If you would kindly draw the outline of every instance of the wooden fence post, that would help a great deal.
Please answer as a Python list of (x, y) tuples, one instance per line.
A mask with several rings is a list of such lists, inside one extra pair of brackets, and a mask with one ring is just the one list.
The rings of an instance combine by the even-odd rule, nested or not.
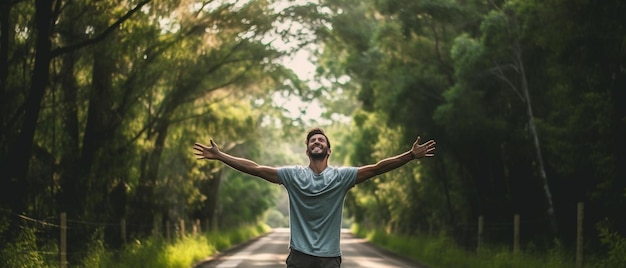
[(520, 236), (520, 216), (519, 214), (515, 214), (514, 217), (514, 226), (513, 251), (514, 255), (518, 255), (520, 250), (520, 245), (519, 247), (520, 241), (519, 242)]
[(577, 232), (576, 255), (576, 268), (582, 268), (583, 266), (583, 230), (584, 208), (584, 203), (580, 202), (577, 205)]
[(482, 214), (478, 219), (478, 226), (477, 249), (478, 253), (481, 249), (483, 241), (484, 222), (484, 217)]
[(67, 247), (67, 225), (66, 214), (67, 213), (63, 212), (60, 215), (60, 267), (62, 268), (66, 268), (67, 266), (67, 251), (66, 253)]
[(201, 233), (201, 229), (200, 220), (198, 219), (196, 219), (194, 224), (193, 227), (193, 231), (194, 235), (199, 235), (197, 234)]

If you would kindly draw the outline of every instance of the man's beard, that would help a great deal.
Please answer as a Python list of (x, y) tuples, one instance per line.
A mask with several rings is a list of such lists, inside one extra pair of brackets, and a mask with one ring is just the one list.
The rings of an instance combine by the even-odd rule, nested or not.
[(327, 148), (323, 148), (320, 152), (313, 152), (309, 150), (308, 154), (312, 159), (319, 160), (323, 160), (328, 154), (328, 150)]

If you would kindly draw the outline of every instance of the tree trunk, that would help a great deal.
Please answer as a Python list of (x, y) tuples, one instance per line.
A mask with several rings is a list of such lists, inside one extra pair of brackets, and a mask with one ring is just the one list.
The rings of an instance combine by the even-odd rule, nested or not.
[(204, 210), (207, 218), (209, 222), (209, 226), (212, 230), (216, 230), (218, 227), (217, 208), (219, 190), (219, 186), (225, 169), (221, 169), (217, 174), (213, 173), (212, 179), (209, 179), (201, 191), (205, 193), (207, 198), (205, 202)]
[(522, 91), (525, 101), (528, 120), (529, 130), (532, 137), (538, 164), (541, 181), (543, 185), (543, 189), (546, 205), (546, 214), (552, 231), (554, 235), (558, 235), (558, 229), (552, 197), (544, 165), (538, 134), (536, 130), (530, 96), (529, 92), (527, 79), (522, 58), (522, 51), (519, 42), (516, 42), (514, 52), (518, 69), (521, 77)]
[[(10, 12), (11, 8), (10, 1), (0, 1), (0, 107), (3, 107), (0, 111), (0, 149), (3, 154), (6, 150), (5, 146), (9, 147), (10, 141), (9, 142), (10, 136), (8, 133), (9, 126), (7, 126), (6, 117), (7, 102), (12, 101), (8, 99), (6, 80), (8, 77), (8, 55), (9, 35), (13, 32), (8, 24), (11, 22), (10, 17)], [(6, 174), (0, 175), (0, 206), (7, 204), (7, 207), (11, 207), (9, 204), (12, 198), (9, 198), (12, 187), (10, 175), (5, 173)], [(10, 156), (0, 155), (0, 163), (7, 163)], [(11, 166), (5, 166), (4, 164), (0, 164), (0, 172), (5, 172)]]
[(14, 211), (22, 211), (26, 206), (23, 199), (25, 195), (26, 181), (33, 144), (35, 130), (41, 107), (41, 102), (43, 98), (48, 81), (49, 75), (49, 69), (51, 58), (51, 50), (50, 30), (52, 26), (52, 1), (46, 0), (37, 0), (35, 3), (35, 15), (36, 25), (35, 29), (36, 37), (36, 46), (35, 61), (31, 81), (31, 86), (25, 104), (25, 112), (24, 117), (17, 141), (10, 144), (10, 148), (8, 152), (8, 157), (4, 164), (7, 165), (1, 170), (6, 170), (2, 191), (0, 194)]
[[(68, 190), (81, 184), (75, 185), (73, 183), (80, 183), (80, 172), (81, 168), (78, 162), (80, 158), (80, 143), (78, 111), (78, 89), (74, 72), (76, 62), (78, 55), (73, 52), (62, 55), (62, 64), (60, 70), (60, 90), (62, 98), (60, 106), (62, 110), (60, 114), (61, 118), (61, 125), (63, 150), (61, 150), (59, 176), (62, 187), (56, 197), (61, 207), (61, 211), (68, 212), (66, 205), (70, 205), (76, 196), (75, 191), (80, 191), (80, 188), (72, 192)], [(64, 36), (64, 43), (73, 43), (78, 40), (74, 40), (75, 34), (69, 34)], [(77, 33), (74, 24), (68, 23), (68, 25), (59, 25), (66, 28), (69, 33)], [(74, 9), (68, 8), (68, 12), (74, 11)]]
[(447, 223), (453, 226), (456, 222), (454, 211), (452, 207), (451, 199), (450, 196), (449, 183), (447, 178), (449, 178), (447, 172), (446, 173), (445, 162), (442, 158), (438, 158), (435, 160), (437, 168), (441, 176), (440, 176), (445, 196), (446, 196), (446, 207), (448, 212)]
[(133, 230), (135, 234), (142, 235), (148, 235), (152, 231), (154, 222), (155, 213), (160, 210), (158, 206), (161, 205), (161, 202), (155, 202), (155, 187), (157, 183), (159, 165), (170, 124), (168, 119), (164, 119), (157, 124), (154, 132), (147, 139), (155, 136), (154, 146), (152, 150), (143, 155), (141, 173), (139, 179), (139, 184), (133, 200), (133, 213), (132, 211), (133, 222), (137, 222), (139, 226), (143, 226), (142, 229), (137, 229)]
[[(11, 29), (10, 22), (11, 1), (5, 0), (7, 1), (0, 1), (0, 99), (3, 103), (8, 101), (5, 96), (6, 92), (6, 80), (8, 77), (9, 55), (8, 57), (9, 49), (8, 50), (9, 42), (9, 37), (13, 31)], [(0, 122), (0, 126), (3, 127), (5, 126), (4, 122)], [(1, 129), (0, 133), (3, 133)]]

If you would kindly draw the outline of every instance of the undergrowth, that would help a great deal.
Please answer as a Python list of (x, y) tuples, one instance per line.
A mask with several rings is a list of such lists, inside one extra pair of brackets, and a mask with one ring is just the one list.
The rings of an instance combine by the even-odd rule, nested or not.
[(89, 267), (101, 267), (132, 268), (136, 267), (173, 268), (179, 267), (184, 268), (192, 267), (196, 263), (209, 257), (214, 255), (218, 252), (258, 236), (269, 231), (269, 227), (265, 225), (257, 225), (224, 231), (215, 231), (195, 236), (189, 235), (170, 243), (161, 238), (153, 238), (149, 239), (144, 242), (137, 242), (128, 246), (117, 257), (105, 258), (105, 261), (95, 266)]
[[(77, 263), (69, 263), (69, 267), (133, 268), (140, 267), (163, 268), (188, 268), (199, 262), (212, 256), (218, 252), (268, 232), (270, 228), (264, 224), (247, 226), (231, 230), (210, 232), (199, 235), (187, 235), (170, 241), (158, 236), (148, 238), (127, 243), (121, 250), (108, 249), (102, 241), (101, 234), (95, 234), (85, 249), (85, 256)], [(58, 247), (37, 245), (36, 241), (35, 230), (23, 229), (15, 243), (0, 247), (0, 267), (59, 267), (59, 254)]]
[[(445, 235), (433, 236), (402, 236), (389, 234), (381, 230), (367, 230), (354, 223), (352, 227), (353, 233), (385, 249), (412, 259), (430, 268), (446, 267), (465, 268), (498, 268), (502, 267), (513, 268), (541, 267), (548, 268), (568, 268), (575, 267), (575, 255), (567, 252), (558, 241), (554, 241), (552, 247), (546, 251), (522, 252), (515, 254), (507, 247), (484, 247), (478, 252), (470, 252), (457, 245), (452, 239)], [(607, 253), (601, 256), (591, 256), (585, 263), (585, 267), (626, 267), (626, 239), (607, 229), (598, 228), (603, 243), (608, 249)]]

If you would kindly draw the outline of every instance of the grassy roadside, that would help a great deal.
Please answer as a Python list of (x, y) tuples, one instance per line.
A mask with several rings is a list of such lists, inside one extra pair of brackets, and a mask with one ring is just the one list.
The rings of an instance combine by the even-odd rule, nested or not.
[(90, 247), (88, 256), (81, 263), (80, 267), (101, 267), (105, 268), (109, 267), (124, 268), (144, 267), (161, 268), (192, 267), (194, 263), (202, 260), (214, 255), (220, 251), (268, 232), (270, 229), (265, 223), (252, 226), (248, 226), (226, 231), (216, 231), (193, 236), (189, 235), (169, 242), (162, 238), (158, 237), (150, 238), (143, 241), (137, 241), (130, 243), (120, 251), (113, 253), (109, 251), (100, 243), (96, 242)]
[(430, 237), (412, 237), (392, 235), (387, 234), (383, 231), (377, 230), (367, 230), (355, 224), (351, 229), (354, 234), (386, 249), (401, 255), (409, 257), (432, 268), (444, 267), (467, 268), (492, 268), (500, 267), (521, 268), (534, 267), (557, 268), (568, 268), (575, 267), (574, 257), (567, 254), (558, 244), (552, 249), (546, 252), (538, 253), (522, 253), (515, 255), (507, 248), (486, 248), (479, 253), (469, 252), (456, 245), (452, 240), (444, 236)]

